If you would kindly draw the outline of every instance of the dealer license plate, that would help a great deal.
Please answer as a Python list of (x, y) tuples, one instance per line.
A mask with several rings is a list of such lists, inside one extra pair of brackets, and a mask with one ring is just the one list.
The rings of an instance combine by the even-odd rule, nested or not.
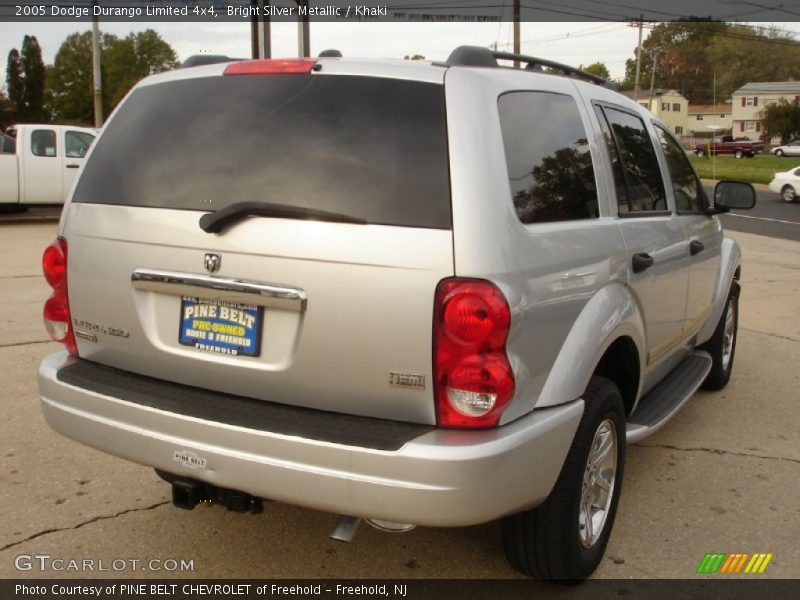
[(230, 355), (249, 356), (259, 356), (263, 311), (262, 307), (231, 302), (193, 297), (182, 297), (180, 319), (180, 328), (179, 341), (182, 345), (191, 346), (203, 351)]

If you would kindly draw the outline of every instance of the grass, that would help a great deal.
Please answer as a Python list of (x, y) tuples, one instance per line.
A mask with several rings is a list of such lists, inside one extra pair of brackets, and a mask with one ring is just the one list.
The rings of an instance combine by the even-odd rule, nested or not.
[(707, 156), (701, 157), (691, 154), (690, 159), (699, 176), (705, 179), (723, 179), (747, 181), (753, 183), (769, 183), (776, 172), (786, 171), (800, 164), (800, 157), (776, 157), (770, 154), (759, 154), (752, 158), (745, 158), (737, 159), (732, 156), (726, 155), (716, 156), (715, 170), (712, 166), (714, 159)]

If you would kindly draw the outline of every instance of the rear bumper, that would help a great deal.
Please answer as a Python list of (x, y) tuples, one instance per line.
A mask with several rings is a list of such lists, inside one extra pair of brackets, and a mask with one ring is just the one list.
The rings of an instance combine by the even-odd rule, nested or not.
[[(99, 450), (148, 466), (265, 498), (342, 514), (433, 526), (459, 526), (481, 523), (534, 506), (546, 498), (557, 479), (583, 411), (583, 401), (538, 411), (496, 430), (472, 432), (435, 429), (406, 442), (399, 450), (389, 451), (304, 438), (212, 421), (158, 409), (62, 382), (57, 372), (78, 360), (61, 351), (46, 358), (39, 367), (39, 383), (42, 408), (48, 424), (59, 433)], [(206, 460), (203, 467), (191, 468), (175, 459), (175, 454), (188, 452)]]

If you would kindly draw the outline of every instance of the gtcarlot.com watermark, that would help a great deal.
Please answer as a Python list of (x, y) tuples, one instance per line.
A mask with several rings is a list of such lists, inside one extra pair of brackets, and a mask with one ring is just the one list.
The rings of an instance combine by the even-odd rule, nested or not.
[(20, 554), (15, 557), (14, 566), (19, 571), (26, 572), (30, 571), (47, 572), (132, 572), (139, 572), (143, 571), (171, 573), (176, 572), (194, 572), (194, 559), (152, 558), (147, 559), (129, 558), (100, 559), (59, 557), (46, 554)]

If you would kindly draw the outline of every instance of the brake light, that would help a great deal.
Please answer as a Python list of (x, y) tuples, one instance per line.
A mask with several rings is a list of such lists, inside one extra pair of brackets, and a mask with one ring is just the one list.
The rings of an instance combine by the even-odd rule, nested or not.
[(242, 61), (232, 63), (225, 68), (224, 75), (256, 75), (279, 74), (310, 74), (317, 61), (314, 59), (261, 59), (259, 60)]
[(59, 236), (52, 244), (45, 249), (42, 261), (44, 276), (48, 284), (54, 289), (44, 306), (43, 317), (46, 330), (53, 340), (64, 344), (70, 353), (77, 356), (78, 352), (71, 324), (71, 318), (68, 299), (67, 282), (67, 242), (65, 238)]
[(485, 280), (457, 278), (441, 280), (436, 291), (434, 313), (434, 369), (437, 422), (439, 426), (457, 428), (486, 428), (496, 426), (503, 411), (512, 399), (515, 387), (513, 371), (506, 352), (506, 346), (510, 325), (510, 309), (506, 298), (497, 286)]

